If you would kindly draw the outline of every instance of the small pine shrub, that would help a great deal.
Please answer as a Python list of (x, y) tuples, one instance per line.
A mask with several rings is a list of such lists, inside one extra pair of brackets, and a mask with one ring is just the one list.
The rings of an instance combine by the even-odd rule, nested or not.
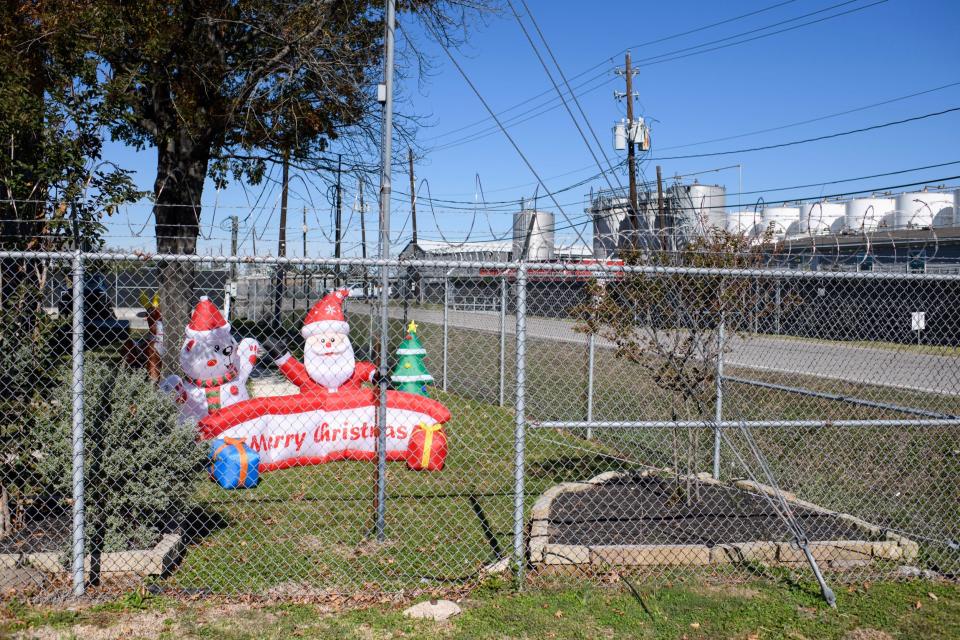
[[(105, 552), (148, 547), (156, 543), (161, 533), (182, 523), (192, 506), (193, 486), (203, 462), (203, 450), (195, 441), (192, 427), (179, 424), (177, 407), (169, 398), (158, 392), (144, 371), (124, 369), (113, 363), (88, 358), (84, 373), (85, 402), (84, 407), (86, 484), (85, 491), (88, 550)], [(48, 443), (38, 467), (53, 490), (65, 496), (71, 495), (72, 421), (72, 400), (70, 371), (67, 367), (63, 374), (63, 382), (38, 415), (36, 433), (37, 441)]]
[[(37, 457), (42, 453), (34, 436), (34, 409), (59, 381), (56, 376), (60, 361), (54, 343), (58, 333), (58, 323), (44, 313), (35, 283), (31, 281), (20, 285), (11, 292), (7, 292), (0, 308), (0, 501), (4, 502), (0, 507), (4, 516), (0, 525), (0, 536), (11, 533), (23, 523), (25, 504), (43, 491), (36, 468)], [(8, 279), (12, 274), (3, 273)]]

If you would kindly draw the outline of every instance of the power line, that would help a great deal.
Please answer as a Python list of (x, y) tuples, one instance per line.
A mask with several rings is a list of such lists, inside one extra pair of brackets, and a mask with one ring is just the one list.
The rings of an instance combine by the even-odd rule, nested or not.
[[(960, 111), (960, 107), (952, 107), (946, 109), (901, 119), (834, 133), (797, 140), (760, 146), (704, 153), (648, 158), (648, 161), (679, 160), (683, 159), (704, 158), (740, 154), (782, 148), (837, 138), (901, 125), (941, 116)], [(586, 183), (600, 176), (592, 176), (592, 177), (565, 188), (556, 190), (550, 193), (558, 194)], [(436, 201), (454, 204), (470, 204), (462, 201), (437, 199)], [(501, 201), (506, 204), (514, 201)]]
[(728, 136), (684, 144), (661, 147), (660, 151), (698, 146), (724, 141), (757, 135), (799, 126), (846, 115), (920, 96), (953, 87), (960, 86), (960, 80), (947, 84), (870, 104), (800, 121)]
[[(546, 186), (539, 174), (515, 141), (506, 129), (502, 127), (499, 119), (475, 85), (449, 50), (441, 38), (436, 39), (447, 56), (482, 104), (495, 120), (513, 147), (541, 186), (548, 191)], [(569, 220), (569, 218), (552, 193), (548, 193), (550, 198), (565, 219)], [(579, 231), (575, 231), (582, 242), (586, 243)]]
[[(769, 6), (717, 22), (635, 45), (628, 48), (637, 49), (680, 37), (756, 15), (794, 2), (796, 0), (789, 0), (785, 2), (779, 2)], [(487, 122), (491, 120), (489, 116), (449, 131), (427, 138), (427, 141), (449, 136)], [(499, 112), (498, 115), (503, 115), (541, 97), (547, 96), (552, 92), (549, 88), (533, 96), (517, 103)], [(577, 79), (605, 65), (615, 57), (620, 55), (627, 49), (624, 49), (606, 58), (602, 61), (572, 76), (571, 79)]]
[[(560, 98), (566, 111), (571, 119), (586, 147), (609, 187), (613, 189), (613, 185), (610, 181), (607, 170), (600, 161), (582, 128), (537, 47), (516, 10), (512, 0), (506, 0), (516, 21), (520, 27), (544, 71), (548, 77), (555, 91)], [(534, 25), (538, 33), (568, 89), (569, 85), (564, 74), (538, 26), (525, 0), (521, 0), (529, 18)], [(591, 125), (577, 99), (576, 94), (571, 91), (571, 97), (575, 100), (580, 113), (591, 132), (612, 174), (615, 166), (610, 162)], [(615, 173), (614, 173), (618, 186), (623, 187)]]
[[(638, 61), (637, 66), (650, 66), (735, 46), (847, 15), (887, 2), (889, 0), (877, 0), (871, 3), (783, 29), (710, 48), (702, 49), (712, 44), (757, 33), (853, 3), (861, 0), (847, 0), (842, 2), (799, 16), (739, 33), (729, 37), (676, 50), (667, 54), (651, 57)], [(505, 119), (503, 123), (510, 127), (520, 124), (554, 110), (560, 106), (555, 97), (520, 113)], [(490, 126), (463, 139), (434, 147), (433, 151), (439, 151), (470, 143), (497, 133), (498, 127)], [(475, 124), (460, 127), (427, 139), (431, 140), (447, 137), (473, 127)], [(583, 88), (608, 73), (604, 71), (590, 77), (576, 86), (575, 90)], [(577, 78), (596, 68), (604, 65), (615, 56), (627, 51), (629, 47), (623, 49), (603, 62), (573, 77)], [(537, 98), (547, 94), (549, 90), (502, 111), (497, 115), (501, 115)], [(607, 78), (602, 82), (581, 92), (580, 97), (599, 88), (611, 80)], [(489, 117), (478, 122), (488, 121)]]
[(649, 159), (658, 161), (670, 160), (712, 157), (745, 153), (767, 150), (826, 140), (889, 127), (941, 116), (960, 111), (960, 107), (952, 107), (946, 109), (907, 118), (825, 135), (787, 142), (740, 149), (694, 154), (671, 156), (663, 156)]
[[(764, 206), (811, 201), (818, 201), (870, 193), (893, 191), (910, 187), (937, 185), (942, 185), (948, 188), (952, 188), (956, 185), (945, 185), (949, 181), (960, 180), (960, 174), (950, 176), (925, 179), (913, 182), (840, 192), (825, 195), (807, 196), (796, 196), (775, 200), (764, 200)], [(954, 165), (960, 164), (960, 159), (949, 162), (859, 177), (791, 187), (777, 187), (743, 193), (750, 194), (798, 189), (872, 179), (878, 177), (884, 177), (932, 168)], [(610, 213), (597, 216), (590, 213), (575, 217), (581, 222), (574, 222), (568, 218), (566, 226), (554, 226), (552, 231), (557, 232), (571, 229), (576, 231), (578, 227), (590, 224), (595, 220), (621, 215), (617, 210)], [(679, 207), (674, 210), (696, 210), (698, 207)], [(531, 236), (541, 235), (549, 232), (545, 230), (538, 232), (532, 232)], [(477, 241), (489, 240), (489, 238), (482, 238)], [(583, 241), (582, 235), (578, 233), (578, 237)]]

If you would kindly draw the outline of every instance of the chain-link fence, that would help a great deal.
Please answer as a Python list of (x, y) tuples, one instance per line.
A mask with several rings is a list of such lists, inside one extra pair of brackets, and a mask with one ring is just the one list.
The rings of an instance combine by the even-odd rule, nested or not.
[(422, 261), (320, 260), (60, 253), (0, 253), (0, 481), (1, 485), (0, 592), (46, 599), (144, 581), (175, 591), (283, 597), (362, 590), (405, 591), (474, 584), (490, 573), (509, 569), (520, 579), (571, 572), (585, 579), (632, 571), (661, 575), (733, 575), (761, 570), (820, 571), (829, 582), (932, 571), (953, 577), (960, 569), (960, 321), (960, 275), (932, 274)]

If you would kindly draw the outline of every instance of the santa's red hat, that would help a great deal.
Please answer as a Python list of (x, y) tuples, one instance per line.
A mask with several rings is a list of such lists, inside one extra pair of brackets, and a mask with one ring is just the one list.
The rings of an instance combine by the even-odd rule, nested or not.
[(218, 309), (206, 296), (202, 296), (193, 312), (190, 323), (186, 328), (186, 335), (194, 339), (210, 337), (215, 334), (230, 333), (231, 328)]
[(343, 302), (349, 295), (349, 289), (339, 289), (330, 292), (315, 304), (307, 314), (301, 332), (304, 338), (322, 333), (333, 332), (345, 334), (349, 332), (349, 325), (345, 320), (342, 307)]

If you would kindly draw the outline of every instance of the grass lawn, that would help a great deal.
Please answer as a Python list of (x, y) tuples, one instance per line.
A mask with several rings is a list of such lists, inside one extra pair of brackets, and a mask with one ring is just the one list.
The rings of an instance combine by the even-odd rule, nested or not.
[(0, 609), (0, 636), (25, 638), (174, 639), (214, 638), (222, 640), (310, 638), (423, 638), (427, 639), (478, 638), (547, 638), (558, 639), (631, 638), (695, 639), (736, 638), (741, 640), (791, 638), (863, 640), (960, 638), (960, 588), (957, 584), (924, 582), (860, 584), (838, 592), (838, 609), (827, 608), (811, 583), (748, 581), (735, 584), (716, 584), (689, 580), (677, 583), (635, 584), (635, 592), (622, 583), (603, 587), (588, 584), (534, 588), (518, 593), (487, 583), (459, 601), (464, 613), (442, 623), (408, 620), (400, 613), (408, 603), (384, 602), (348, 611), (335, 601), (321, 606), (306, 604), (258, 605), (219, 601), (187, 601), (131, 594), (117, 600), (78, 610), (33, 608), (11, 603)]
[[(178, 588), (260, 593), (272, 590), (295, 593), (300, 589), (355, 589), (361, 586), (392, 591), (429, 584), (468, 583), (476, 578), (481, 567), (511, 553), (513, 500), (513, 416), (508, 410), (437, 392), (435, 397), (449, 405), (455, 417), (448, 428), (449, 455), (442, 473), (414, 473), (398, 462), (388, 466), (387, 543), (381, 546), (368, 541), (373, 519), (373, 464), (344, 462), (280, 471), (264, 475), (259, 486), (253, 491), (228, 492), (204, 479), (198, 482), (199, 497), (211, 531), (192, 545), (180, 568), (167, 582)], [(528, 461), (534, 471), (528, 478), (527, 506), (548, 486), (569, 478), (571, 463), (583, 478), (621, 464), (598, 455), (600, 444), (583, 443), (572, 462), (566, 449), (559, 445), (532, 451)]]
[[(226, 492), (198, 476), (202, 518), (195, 525), (204, 532), (190, 547), (179, 569), (164, 583), (179, 589), (208, 589), (218, 593), (292, 594), (330, 590), (351, 591), (359, 587), (389, 591), (475, 583), (479, 568), (511, 553), (514, 473), (513, 344), (508, 339), (505, 405), (498, 407), (499, 336), (482, 332), (452, 329), (449, 342), (448, 394), (436, 389), (431, 393), (450, 408), (454, 417), (448, 426), (449, 454), (444, 471), (433, 474), (410, 472), (402, 464), (390, 463), (388, 472), (387, 545), (369, 543), (373, 509), (373, 464), (346, 462), (268, 473), (254, 491)], [(815, 429), (788, 431), (772, 429), (754, 432), (784, 488), (823, 506), (856, 514), (870, 521), (937, 539), (955, 534), (960, 524), (960, 500), (955, 483), (960, 474), (960, 437), (948, 429), (855, 430)], [(583, 480), (610, 469), (675, 466), (674, 447), (686, 448), (687, 434), (664, 430), (599, 430), (589, 442), (581, 433), (528, 429), (525, 504), (528, 509), (543, 490), (559, 482)], [(533, 419), (582, 419), (586, 409), (586, 349), (542, 340), (529, 341), (527, 415)], [(616, 359), (609, 351), (597, 350), (595, 419), (670, 419), (670, 405), (643, 369)], [(731, 384), (725, 401), (729, 417), (840, 418), (894, 417), (887, 411)], [(439, 326), (423, 324), (419, 334), (428, 353), (426, 365), (440, 383), (442, 336)], [(923, 563), (946, 572), (960, 568), (960, 555), (942, 546), (923, 544)], [(697, 435), (696, 471), (710, 470), (713, 432), (702, 430)], [(745, 474), (725, 447), (722, 471), (727, 478)], [(354, 345), (366, 345), (366, 321), (353, 322)], [(391, 345), (402, 340), (402, 322), (391, 322)], [(945, 400), (917, 394), (901, 400), (919, 403)], [(825, 382), (792, 380), (792, 384), (814, 386)]]

